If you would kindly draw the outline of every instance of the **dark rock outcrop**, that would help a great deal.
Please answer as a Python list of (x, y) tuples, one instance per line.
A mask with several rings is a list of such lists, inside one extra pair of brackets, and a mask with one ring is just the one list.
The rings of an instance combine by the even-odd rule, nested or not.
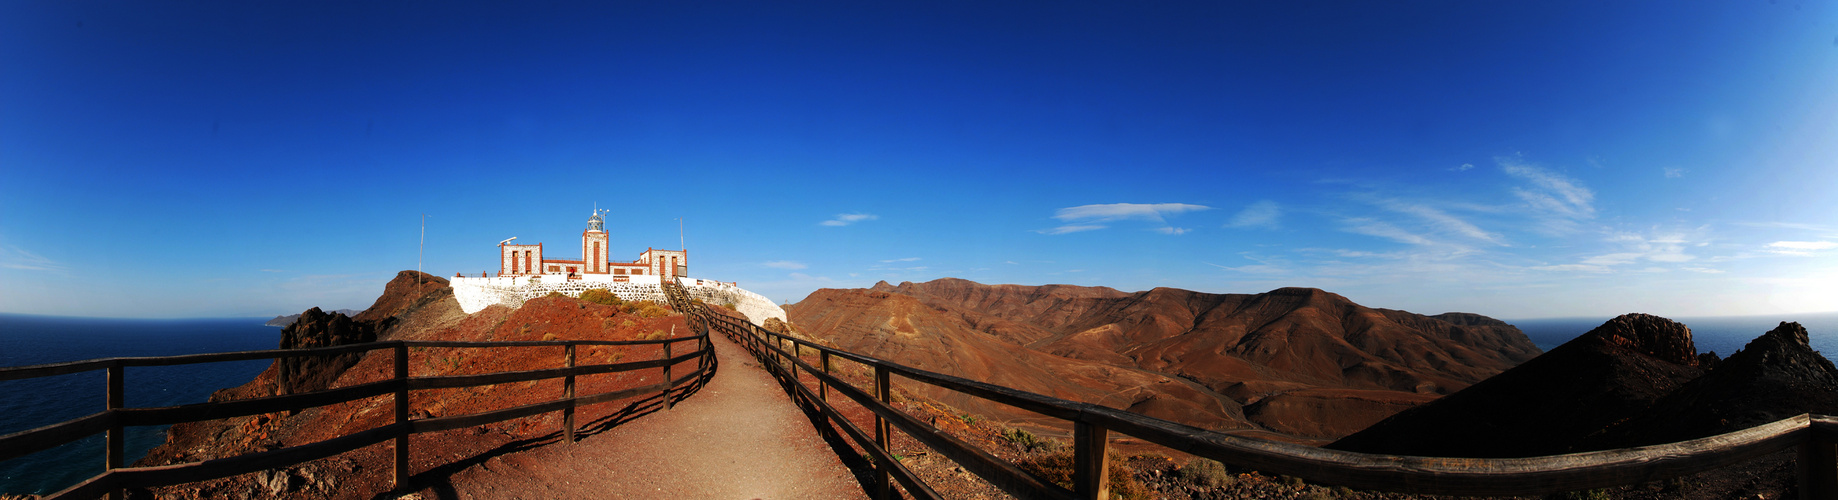
[(1778, 327), (1760, 336), (1703, 375), (1656, 402), (1644, 413), (1607, 429), (1578, 448), (1605, 449), (1667, 443), (1711, 436), (1743, 429), (1804, 413), (1838, 414), (1838, 370), (1830, 360), (1811, 348), (1806, 330), (1797, 323), (1782, 322)]
[[(328, 314), (316, 307), (302, 313), (296, 321), (283, 329), (280, 342), (280, 349), (306, 349), (369, 342), (388, 338), (388, 332), (399, 320), (398, 316), (412, 309), (451, 298), (452, 292), (446, 279), (415, 271), (403, 271), (386, 284), (384, 293), (366, 310), (351, 317), (338, 312)], [(346, 369), (362, 358), (362, 354), (351, 354), (283, 358), (277, 362), (280, 393), (297, 393), (324, 389)]]
[(1687, 326), (1648, 314), (1623, 315), (1536, 358), (1451, 395), (1402, 412), (1327, 446), (1336, 449), (1385, 454), (1489, 458), (1536, 456), (1572, 452), (1583, 439), (1609, 425), (1645, 412), (1652, 404), (1701, 374)]
[[(283, 329), (279, 348), (284, 349), (308, 349), (376, 341), (377, 334), (373, 324), (355, 321), (341, 313), (326, 313), (315, 307), (302, 313), (296, 321)], [(280, 393), (288, 394), (323, 390), (346, 369), (361, 359), (362, 354), (348, 353), (339, 355), (290, 357), (277, 360), (280, 377)]]

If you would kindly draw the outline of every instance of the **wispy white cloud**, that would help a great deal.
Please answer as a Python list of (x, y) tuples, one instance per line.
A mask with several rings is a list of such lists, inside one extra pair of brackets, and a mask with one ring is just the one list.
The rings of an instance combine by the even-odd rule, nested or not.
[[(1513, 187), (1512, 192), (1536, 211), (1570, 221), (1584, 220), (1594, 218), (1596, 210), (1593, 205), (1595, 194), (1579, 181), (1547, 170), (1526, 162), (1517, 157), (1508, 156), (1496, 158), (1503, 171), (1509, 175), (1530, 183), (1530, 187)], [(1556, 224), (1558, 229), (1569, 229), (1574, 224)]]
[(1694, 261), (1700, 257), (1687, 252), (1692, 248), (1704, 247), (1708, 243), (1703, 235), (1705, 227), (1686, 231), (1654, 232), (1650, 234), (1627, 232), (1611, 232), (1603, 239), (1614, 251), (1587, 256), (1574, 265), (1540, 266), (1532, 269), (1552, 271), (1580, 271), (1596, 273), (1611, 272), (1619, 266), (1628, 266), (1643, 262), (1647, 263), (1676, 264)]
[(1343, 229), (1349, 232), (1382, 238), (1413, 245), (1432, 245), (1436, 242), (1421, 235), (1409, 232), (1387, 222), (1366, 218), (1353, 218), (1343, 221), (1347, 224)]
[(1810, 256), (1820, 251), (1838, 248), (1838, 242), (1824, 241), (1776, 241), (1767, 245), (1764, 250), (1773, 254), (1796, 256)]
[(1420, 218), (1436, 229), (1466, 237), (1496, 244), (1503, 244), (1498, 235), (1488, 232), (1469, 222), (1439, 209), (1425, 205), (1388, 199), (1378, 201), (1379, 206), (1395, 212), (1411, 215)]
[(1666, 168), (1663, 168), (1664, 176), (1666, 178), (1682, 178), (1687, 171), (1686, 169), (1673, 167)]
[(909, 262), (923, 260), (918, 257), (908, 257), (906, 258), (884, 260), (879, 261), (883, 263), (905, 262)]
[(1153, 230), (1165, 234), (1178, 235), (1188, 233), (1191, 229), (1168, 226), (1169, 227), (1165, 227), (1156, 228)]
[(1561, 265), (1535, 266), (1529, 269), (1544, 271), (1569, 272), (1580, 272), (1603, 273), (1610, 271), (1607, 267), (1597, 265), (1581, 264), (1563, 264)]
[(68, 268), (56, 261), (18, 247), (10, 246), (0, 247), (0, 267), (13, 269), (54, 272), (63, 272)]
[(1250, 205), (1233, 216), (1230, 222), (1224, 226), (1228, 228), (1254, 228), (1258, 227), (1274, 229), (1279, 227), (1279, 220), (1282, 214), (1282, 210), (1278, 204), (1270, 200), (1261, 200)]
[(835, 218), (821, 222), (820, 225), (827, 226), (847, 226), (859, 222), (879, 219), (877, 215), (862, 213), (846, 213), (844, 214), (838, 214)]
[(806, 264), (799, 262), (787, 260), (780, 260), (778, 261), (773, 261), (765, 262), (761, 265), (771, 268), (794, 270), (799, 269), (804, 269), (808, 267)]
[(1254, 274), (1285, 274), (1289, 271), (1281, 267), (1265, 263), (1241, 266), (1228, 266), (1202, 261), (1202, 263), (1225, 270), (1239, 273)]
[(1107, 226), (1101, 225), (1065, 225), (1050, 229), (1037, 231), (1045, 234), (1054, 235), (1064, 234), (1103, 229), (1107, 228)]
[(1470, 163), (1464, 163), (1456, 167), (1448, 169), (1454, 171), (1467, 171), (1476, 167)]
[(1155, 230), (1168, 234), (1182, 234), (1185, 230), (1176, 231), (1164, 229), (1170, 227), (1166, 222), (1166, 217), (1186, 212), (1211, 209), (1209, 206), (1177, 203), (1140, 204), (1132, 203), (1115, 203), (1087, 205), (1058, 209), (1053, 217), (1067, 224), (1052, 229), (1036, 231), (1046, 234), (1063, 234), (1108, 228), (1104, 223), (1128, 220), (1137, 220), (1150, 222), (1158, 226)]
[(289, 271), (277, 269), (260, 269), (261, 272), (276, 273), (280, 273), (289, 272)]

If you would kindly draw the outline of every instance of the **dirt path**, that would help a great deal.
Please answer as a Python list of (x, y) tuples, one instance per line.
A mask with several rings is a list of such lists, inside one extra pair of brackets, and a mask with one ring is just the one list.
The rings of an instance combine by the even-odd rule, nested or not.
[(720, 367), (705, 387), (670, 410), (661, 410), (584, 438), (573, 445), (555, 444), (493, 458), (452, 475), (449, 480), (409, 496), (425, 499), (578, 498), (819, 499), (866, 498), (860, 485), (781, 388), (746, 351), (720, 335), (712, 336)]

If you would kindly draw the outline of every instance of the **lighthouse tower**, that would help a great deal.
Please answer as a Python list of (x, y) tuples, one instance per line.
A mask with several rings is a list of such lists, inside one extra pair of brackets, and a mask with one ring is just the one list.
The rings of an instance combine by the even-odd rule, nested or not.
[(592, 216), (588, 219), (588, 224), (582, 235), (582, 255), (583, 273), (604, 274), (608, 272), (607, 260), (608, 250), (608, 236), (604, 229), (604, 214), (610, 211), (596, 209)]

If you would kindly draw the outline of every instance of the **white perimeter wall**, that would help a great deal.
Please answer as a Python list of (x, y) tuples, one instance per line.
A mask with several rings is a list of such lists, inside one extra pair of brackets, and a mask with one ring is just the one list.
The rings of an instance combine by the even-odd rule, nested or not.
[[(575, 298), (588, 289), (605, 288), (625, 301), (649, 301), (668, 303), (659, 281), (662, 277), (653, 275), (623, 276), (627, 281), (614, 281), (615, 275), (582, 275), (581, 279), (570, 280), (564, 274), (480, 278), (460, 277), (448, 278), (463, 312), (472, 314), (494, 304), (500, 304), (515, 308), (520, 307), (526, 300), (558, 292)], [(769, 317), (787, 321), (786, 313), (769, 299), (733, 285), (710, 280), (683, 278), (682, 282), (690, 296), (704, 301), (712, 306), (733, 303), (738, 311), (758, 324)]]

